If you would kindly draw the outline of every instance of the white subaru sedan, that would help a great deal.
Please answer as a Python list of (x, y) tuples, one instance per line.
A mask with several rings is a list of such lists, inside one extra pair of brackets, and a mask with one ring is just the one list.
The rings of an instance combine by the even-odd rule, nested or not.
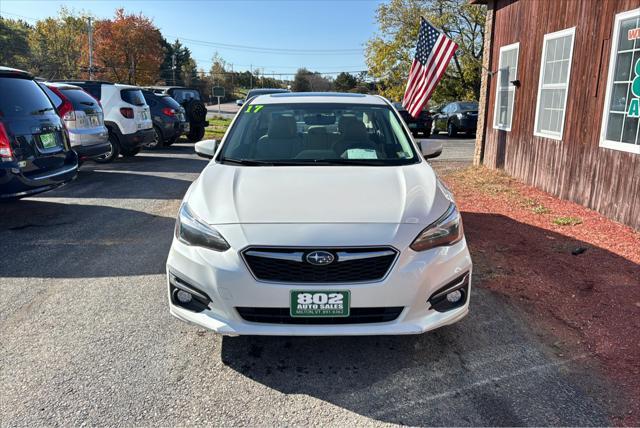
[(452, 196), (423, 158), (437, 156), (442, 147), (426, 140), (415, 143), (397, 111), (383, 97), (353, 94), (310, 93), (287, 93), (258, 96), (243, 106), (217, 149), (212, 140), (198, 143), (196, 153), (213, 159), (189, 189), (181, 205), (167, 264), (167, 284), (171, 313), (178, 318), (225, 335), (378, 335), (417, 334), (456, 322), (468, 313), (472, 265), (463, 230), (461, 218)]

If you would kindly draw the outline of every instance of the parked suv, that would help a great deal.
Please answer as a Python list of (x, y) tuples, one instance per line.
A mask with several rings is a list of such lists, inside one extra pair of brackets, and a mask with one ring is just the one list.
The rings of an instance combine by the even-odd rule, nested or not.
[(167, 94), (157, 94), (147, 90), (143, 90), (142, 92), (146, 102), (150, 109), (152, 118), (155, 137), (153, 141), (146, 146), (151, 148), (171, 145), (184, 133), (188, 133), (190, 129), (190, 124), (186, 120), (185, 111), (183, 107)]
[(28, 72), (0, 66), (0, 198), (13, 198), (26, 196), (52, 189), (73, 180), (77, 176), (78, 156), (71, 148), (68, 135), (62, 120), (58, 115), (54, 106), (43, 90)]
[(478, 115), (478, 103), (474, 101), (468, 102), (453, 102), (448, 104), (442, 108), (436, 110), (433, 114), (433, 120), (432, 133), (437, 134), (441, 131), (446, 131), (449, 137), (455, 137), (458, 132), (464, 132), (468, 134), (474, 134), (476, 131)]
[(392, 104), (393, 105), (409, 128), (414, 136), (418, 136), (421, 132), (426, 139), (431, 136), (432, 123), (432, 119), (431, 115), (427, 109), (423, 109), (419, 114), (418, 118), (414, 118), (404, 107), (400, 101)]
[(155, 135), (151, 118), (150, 110), (139, 87), (100, 81), (69, 81), (68, 83), (79, 86), (101, 102), (104, 114), (104, 121), (109, 133), (109, 139), (111, 150), (105, 155), (95, 159), (99, 162), (109, 162), (117, 158), (119, 154), (126, 156), (133, 156), (140, 152), (142, 146), (153, 141)]
[(166, 94), (170, 96), (182, 106), (185, 110), (186, 118), (190, 125), (190, 129), (187, 133), (187, 137), (189, 141), (194, 142), (200, 141), (204, 137), (205, 129), (209, 123), (206, 119), (207, 109), (203, 101), (203, 98), (198, 89), (175, 86), (158, 86), (146, 88), (157, 94)]
[(63, 83), (52, 83), (46, 82), (40, 84), (50, 98), (64, 122), (68, 130), (72, 149), (77, 153), (81, 160), (105, 155), (112, 149), (108, 139), (108, 132), (104, 124), (103, 112), (97, 100), (77, 86)]

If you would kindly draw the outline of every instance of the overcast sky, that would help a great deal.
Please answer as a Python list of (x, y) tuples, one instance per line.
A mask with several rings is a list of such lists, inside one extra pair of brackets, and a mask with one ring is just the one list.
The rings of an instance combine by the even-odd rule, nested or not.
[(142, 13), (152, 19), (169, 41), (179, 38), (191, 49), (199, 67), (209, 70), (212, 56), (216, 51), (237, 70), (246, 70), (251, 66), (263, 68), (266, 73), (294, 73), (297, 68), (302, 66), (323, 72), (357, 71), (366, 69), (363, 51), (364, 43), (376, 32), (375, 11), (380, 1), (371, 0), (335, 1), (294, 0), (286, 1), (181, 1), (167, 0), (109, 1), (46, 0), (36, 1), (14, 0), (0, 0), (0, 14), (7, 18), (22, 18), (32, 23), (37, 19), (56, 15), (62, 5), (77, 11), (88, 11), (98, 18), (111, 17), (115, 8), (122, 7), (128, 12)]

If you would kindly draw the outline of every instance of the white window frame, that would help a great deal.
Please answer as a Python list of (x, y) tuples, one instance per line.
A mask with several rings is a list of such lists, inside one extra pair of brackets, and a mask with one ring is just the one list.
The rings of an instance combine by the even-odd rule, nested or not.
[(610, 99), (613, 87), (613, 81), (617, 56), (617, 48), (619, 41), (619, 25), (621, 20), (640, 16), (640, 8), (635, 9), (620, 13), (615, 16), (613, 30), (613, 34), (611, 38), (611, 44), (606, 92), (601, 125), (600, 139), (599, 146), (604, 148), (640, 154), (640, 145), (607, 140), (606, 133), (608, 122)]
[[(571, 72), (573, 57), (573, 51), (575, 43), (575, 26), (567, 29), (562, 30), (551, 33), (545, 34), (543, 39), (542, 54), (540, 62), (540, 69), (535, 118), (533, 131), (535, 136), (547, 138), (559, 141), (562, 141), (566, 115), (566, 108), (569, 92), (571, 77)], [(548, 41), (568, 36), (571, 35), (571, 45), (569, 55), (569, 62), (567, 72), (567, 80), (566, 84), (544, 84), (543, 78), (546, 64), (546, 50)], [(562, 115), (559, 134), (551, 133), (543, 131), (537, 131), (541, 106), (541, 94), (543, 89), (566, 89), (562, 111)]]
[(502, 55), (504, 51), (512, 50), (516, 49), (516, 59), (514, 80), (517, 79), (519, 56), (519, 47), (520, 43), (517, 42), (512, 44), (503, 46), (499, 50), (499, 60), (496, 83), (496, 87), (494, 104), (493, 127), (495, 129), (507, 131), (511, 131), (513, 122), (513, 115), (515, 108), (515, 92), (516, 88), (513, 84), (509, 83), (507, 90), (514, 93), (511, 114), (509, 120), (510, 125), (509, 127), (497, 124), (498, 116), (498, 106), (500, 87), (500, 75), (502, 68)]

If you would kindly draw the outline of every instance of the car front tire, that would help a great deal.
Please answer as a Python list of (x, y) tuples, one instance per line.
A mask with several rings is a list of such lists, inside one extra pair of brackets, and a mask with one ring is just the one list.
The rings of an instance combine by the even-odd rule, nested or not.
[(154, 125), (153, 127), (154, 133), (154, 140), (146, 144), (145, 143), (145, 148), (152, 149), (154, 149), (159, 148), (163, 146), (163, 139), (164, 141), (163, 135), (159, 127)]
[(455, 124), (451, 121), (450, 121), (447, 126), (447, 136), (451, 138), (457, 136), (457, 128)]
[(205, 131), (204, 127), (192, 127), (187, 135), (188, 140), (193, 143), (195, 143), (202, 140), (203, 136), (204, 138)]
[(92, 160), (98, 163), (109, 163), (118, 158), (120, 151), (120, 144), (117, 136), (113, 132), (109, 132), (109, 136), (108, 140), (111, 146), (110, 151), (103, 155), (97, 157)]

